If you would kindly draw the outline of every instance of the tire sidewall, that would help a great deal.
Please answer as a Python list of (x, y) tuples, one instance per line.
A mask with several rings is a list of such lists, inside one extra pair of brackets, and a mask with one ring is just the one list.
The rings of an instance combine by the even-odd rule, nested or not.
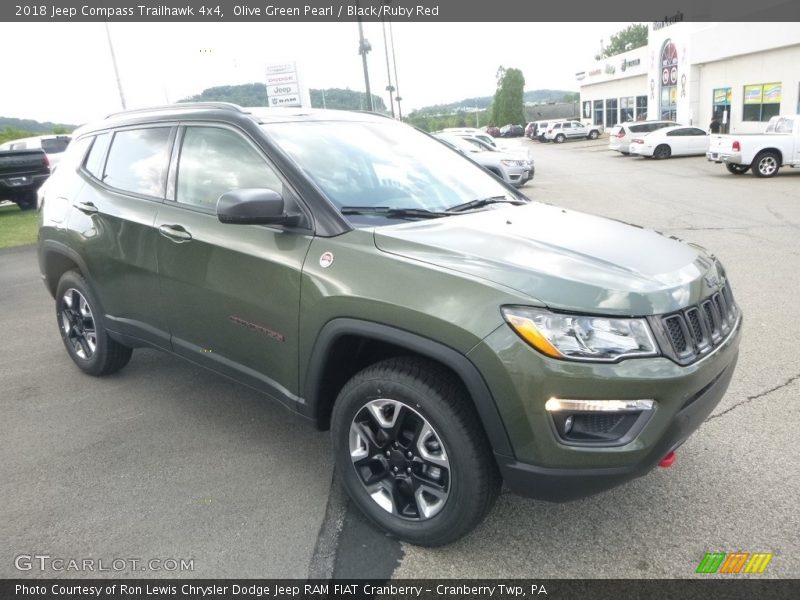
[[(765, 152), (758, 155), (754, 161), (752, 170), (754, 175), (761, 178), (765, 178), (774, 177), (778, 173), (780, 166), (780, 161), (777, 155), (772, 152)], [(775, 161), (776, 167), (771, 173), (762, 173), (760, 169), (760, 165), (763, 159), (770, 157)]]
[[(469, 491), (473, 486), (474, 473), (480, 469), (468, 467), (470, 462), (463, 447), (467, 440), (459, 439), (463, 436), (453, 425), (433, 393), (427, 397), (416, 388), (397, 381), (370, 379), (345, 390), (335, 404), (331, 428), (337, 473), (352, 499), (367, 516), (381, 527), (407, 540), (428, 545), (437, 545), (437, 539), (449, 534), (463, 519), (464, 508), (470, 505)], [(449, 495), (444, 507), (432, 518), (422, 521), (406, 520), (392, 515), (379, 506), (369, 495), (355, 471), (349, 452), (349, 429), (353, 419), (367, 402), (380, 398), (392, 399), (411, 407), (426, 419), (437, 433), (447, 453), (450, 464), (450, 486)]]
[[(93, 292), (83, 277), (75, 271), (68, 271), (60, 278), (56, 291), (56, 317), (58, 329), (64, 346), (73, 362), (83, 371), (89, 374), (96, 375), (101, 373), (105, 362), (105, 357), (109, 350), (106, 331), (102, 322), (102, 310)], [(86, 359), (79, 357), (68, 340), (62, 324), (62, 315), (61, 304), (64, 293), (70, 288), (74, 288), (83, 295), (89, 305), (94, 321), (96, 336), (96, 349), (90, 358)]]

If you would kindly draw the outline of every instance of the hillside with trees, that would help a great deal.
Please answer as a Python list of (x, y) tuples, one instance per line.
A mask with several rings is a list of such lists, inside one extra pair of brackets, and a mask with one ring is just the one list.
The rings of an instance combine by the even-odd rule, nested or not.
[(51, 122), (41, 122), (30, 119), (24, 119), (5, 117), (0, 117), (0, 143), (22, 138), (50, 134), (64, 134), (73, 131), (77, 125), (65, 124), (59, 124)]
[[(262, 83), (251, 83), (250, 84), (219, 86), (205, 89), (199, 94), (184, 98), (179, 102), (201, 102), (206, 101), (231, 102), (243, 106), (266, 106), (266, 85)], [(348, 89), (329, 88), (327, 89), (311, 89), (310, 94), (312, 107), (349, 110), (365, 110), (367, 105), (365, 93)], [(373, 94), (373, 105), (375, 110), (379, 112), (386, 112), (386, 106), (382, 98)]]

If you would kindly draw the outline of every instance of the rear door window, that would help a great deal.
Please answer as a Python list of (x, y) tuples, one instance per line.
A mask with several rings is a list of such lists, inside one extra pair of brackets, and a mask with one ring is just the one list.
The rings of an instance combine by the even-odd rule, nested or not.
[(148, 128), (123, 130), (115, 133), (106, 163), (103, 180), (106, 184), (121, 190), (154, 197), (163, 197), (169, 157), (171, 127), (152, 127)]

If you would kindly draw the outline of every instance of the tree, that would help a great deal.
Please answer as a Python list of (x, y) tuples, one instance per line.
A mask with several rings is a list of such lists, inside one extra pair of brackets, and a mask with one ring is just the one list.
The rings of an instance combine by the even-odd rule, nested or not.
[(505, 69), (501, 65), (497, 72), (497, 87), (491, 109), (492, 116), (491, 120), (493, 124), (499, 127), (508, 124), (523, 124), (525, 120), (523, 109), (524, 103), (523, 99), (525, 80), (521, 70), (514, 68)]
[(637, 48), (648, 45), (648, 30), (646, 25), (642, 24), (632, 24), (616, 34), (612, 35), (609, 43), (603, 50), (602, 56), (597, 56), (596, 59), (607, 58)]

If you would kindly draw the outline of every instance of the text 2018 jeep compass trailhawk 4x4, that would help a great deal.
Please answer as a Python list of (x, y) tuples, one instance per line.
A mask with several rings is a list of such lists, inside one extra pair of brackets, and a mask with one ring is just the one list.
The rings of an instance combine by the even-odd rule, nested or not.
[(566, 500), (601, 491), (648, 472), (687, 438), (715, 407), (729, 384), (737, 358), (741, 318), (721, 264), (704, 250), (643, 229), (534, 202), (451, 149), (406, 125), (376, 115), (294, 109), (249, 109), (215, 103), (172, 106), (118, 114), (79, 130), (44, 195), (38, 255), (46, 286), (55, 298), (57, 322), (68, 354), (84, 372), (99, 376), (122, 369), (136, 346), (167, 350), (257, 389), (332, 432), (337, 471), (352, 500), (372, 520), (398, 537), (418, 544), (443, 545), (469, 532), (490, 509), (502, 481), (514, 492), (549, 500)]

